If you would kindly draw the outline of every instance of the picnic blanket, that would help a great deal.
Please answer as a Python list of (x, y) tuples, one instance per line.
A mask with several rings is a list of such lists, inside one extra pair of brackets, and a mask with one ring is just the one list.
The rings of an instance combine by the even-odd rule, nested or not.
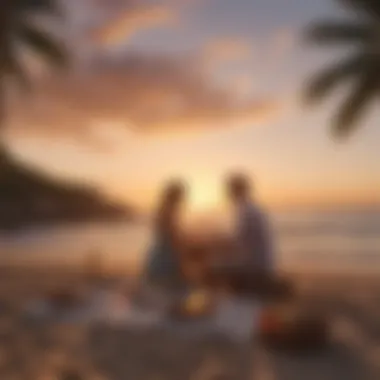
[(205, 334), (218, 334), (232, 340), (243, 342), (248, 341), (257, 333), (257, 329), (261, 307), (259, 303), (251, 300), (226, 294), (218, 300), (212, 313), (206, 317), (182, 320), (177, 320), (171, 317), (165, 309), (157, 306), (149, 309), (140, 307), (123, 295), (116, 291), (104, 290), (97, 290), (87, 301), (80, 305), (73, 307), (56, 309), (47, 299), (37, 299), (28, 304), (25, 311), (26, 316), (35, 320), (46, 320), (69, 323), (95, 323), (109, 325), (115, 325), (138, 328), (152, 328), (175, 329), (176, 333), (184, 334), (190, 337)]

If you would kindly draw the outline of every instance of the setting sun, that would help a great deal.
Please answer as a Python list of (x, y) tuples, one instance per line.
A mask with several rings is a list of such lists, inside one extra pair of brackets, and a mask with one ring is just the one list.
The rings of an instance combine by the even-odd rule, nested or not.
[(221, 196), (219, 192), (216, 187), (215, 187), (210, 184), (203, 183), (193, 184), (189, 197), (189, 208), (192, 213), (201, 213), (208, 210), (213, 209), (219, 208), (221, 205)]

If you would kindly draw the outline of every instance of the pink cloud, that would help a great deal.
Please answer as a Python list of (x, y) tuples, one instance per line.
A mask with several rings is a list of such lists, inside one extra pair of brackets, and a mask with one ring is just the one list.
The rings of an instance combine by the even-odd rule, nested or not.
[(279, 105), (278, 100), (267, 98), (252, 98), (239, 101), (233, 92), (215, 87), (198, 67), (195, 62), (189, 66), (189, 58), (177, 59), (173, 58), (129, 53), (128, 57), (118, 61), (107, 59), (94, 62), (84, 74), (73, 73), (67, 76), (46, 78), (37, 85), (32, 99), (17, 99), (13, 104), (13, 110), (10, 124), (14, 132), (23, 133), (27, 132), (49, 134), (72, 134), (84, 136), (88, 133), (95, 120), (124, 123), (125, 127), (134, 126), (135, 131), (145, 132), (195, 128), (202, 129), (231, 126), (235, 123), (247, 122), (251, 125), (258, 121), (262, 123), (276, 115)]
[(154, 28), (171, 26), (175, 25), (178, 20), (178, 16), (175, 9), (165, 6), (143, 6), (125, 10), (122, 14), (111, 20), (104, 26), (94, 31), (92, 35), (94, 40), (101, 45), (106, 45), (118, 43), (127, 40), (140, 31)]
[(250, 57), (252, 50), (252, 46), (248, 42), (243, 39), (231, 37), (219, 37), (221, 38), (214, 39), (208, 42), (204, 45), (203, 52), (203, 57), (205, 64), (213, 66), (222, 63), (234, 61), (243, 61)]

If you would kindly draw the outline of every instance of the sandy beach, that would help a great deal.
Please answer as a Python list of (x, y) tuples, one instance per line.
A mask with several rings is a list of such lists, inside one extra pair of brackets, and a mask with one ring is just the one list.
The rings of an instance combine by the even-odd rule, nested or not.
[(40, 322), (26, 318), (23, 311), (28, 301), (59, 288), (69, 288), (82, 293), (92, 287), (89, 280), (77, 274), (14, 270), (2, 270), (0, 278), (1, 299), (0, 310), (0, 378), (8, 380), (47, 380), (60, 379), (64, 380), (185, 379), (255, 379), (259, 380), (336, 379), (368, 380), (380, 378), (380, 280), (358, 278), (329, 278), (320, 276), (297, 279), (298, 291), (297, 301), (303, 306), (322, 310), (329, 315), (333, 337), (332, 346), (323, 353), (298, 355), (268, 351), (253, 341), (249, 346), (210, 336), (189, 340), (166, 331), (150, 330), (136, 330), (120, 326), (111, 326)]

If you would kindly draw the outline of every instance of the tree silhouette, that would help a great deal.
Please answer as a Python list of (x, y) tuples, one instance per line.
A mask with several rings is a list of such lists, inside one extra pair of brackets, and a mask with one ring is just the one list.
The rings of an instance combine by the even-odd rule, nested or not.
[(350, 84), (350, 92), (338, 111), (333, 124), (333, 133), (339, 137), (348, 136), (357, 126), (360, 119), (372, 102), (377, 101), (380, 94), (380, 0), (338, 0), (341, 5), (346, 7), (353, 16), (348, 19), (335, 19), (318, 22), (306, 31), (306, 41), (327, 46), (346, 46), (350, 48), (350, 56), (321, 71), (310, 81), (306, 93), (306, 98), (309, 103), (319, 102), (340, 85), (346, 83)]
[(4, 121), (6, 107), (7, 87), (9, 81), (16, 81), (25, 88), (29, 88), (28, 71), (26, 63), (23, 61), (21, 53), (23, 48), (27, 48), (42, 57), (55, 66), (63, 66), (66, 62), (66, 54), (62, 46), (47, 32), (42, 28), (38, 26), (35, 17), (36, 15), (47, 14), (52, 15), (60, 13), (54, 0), (0, 0), (0, 118)]

